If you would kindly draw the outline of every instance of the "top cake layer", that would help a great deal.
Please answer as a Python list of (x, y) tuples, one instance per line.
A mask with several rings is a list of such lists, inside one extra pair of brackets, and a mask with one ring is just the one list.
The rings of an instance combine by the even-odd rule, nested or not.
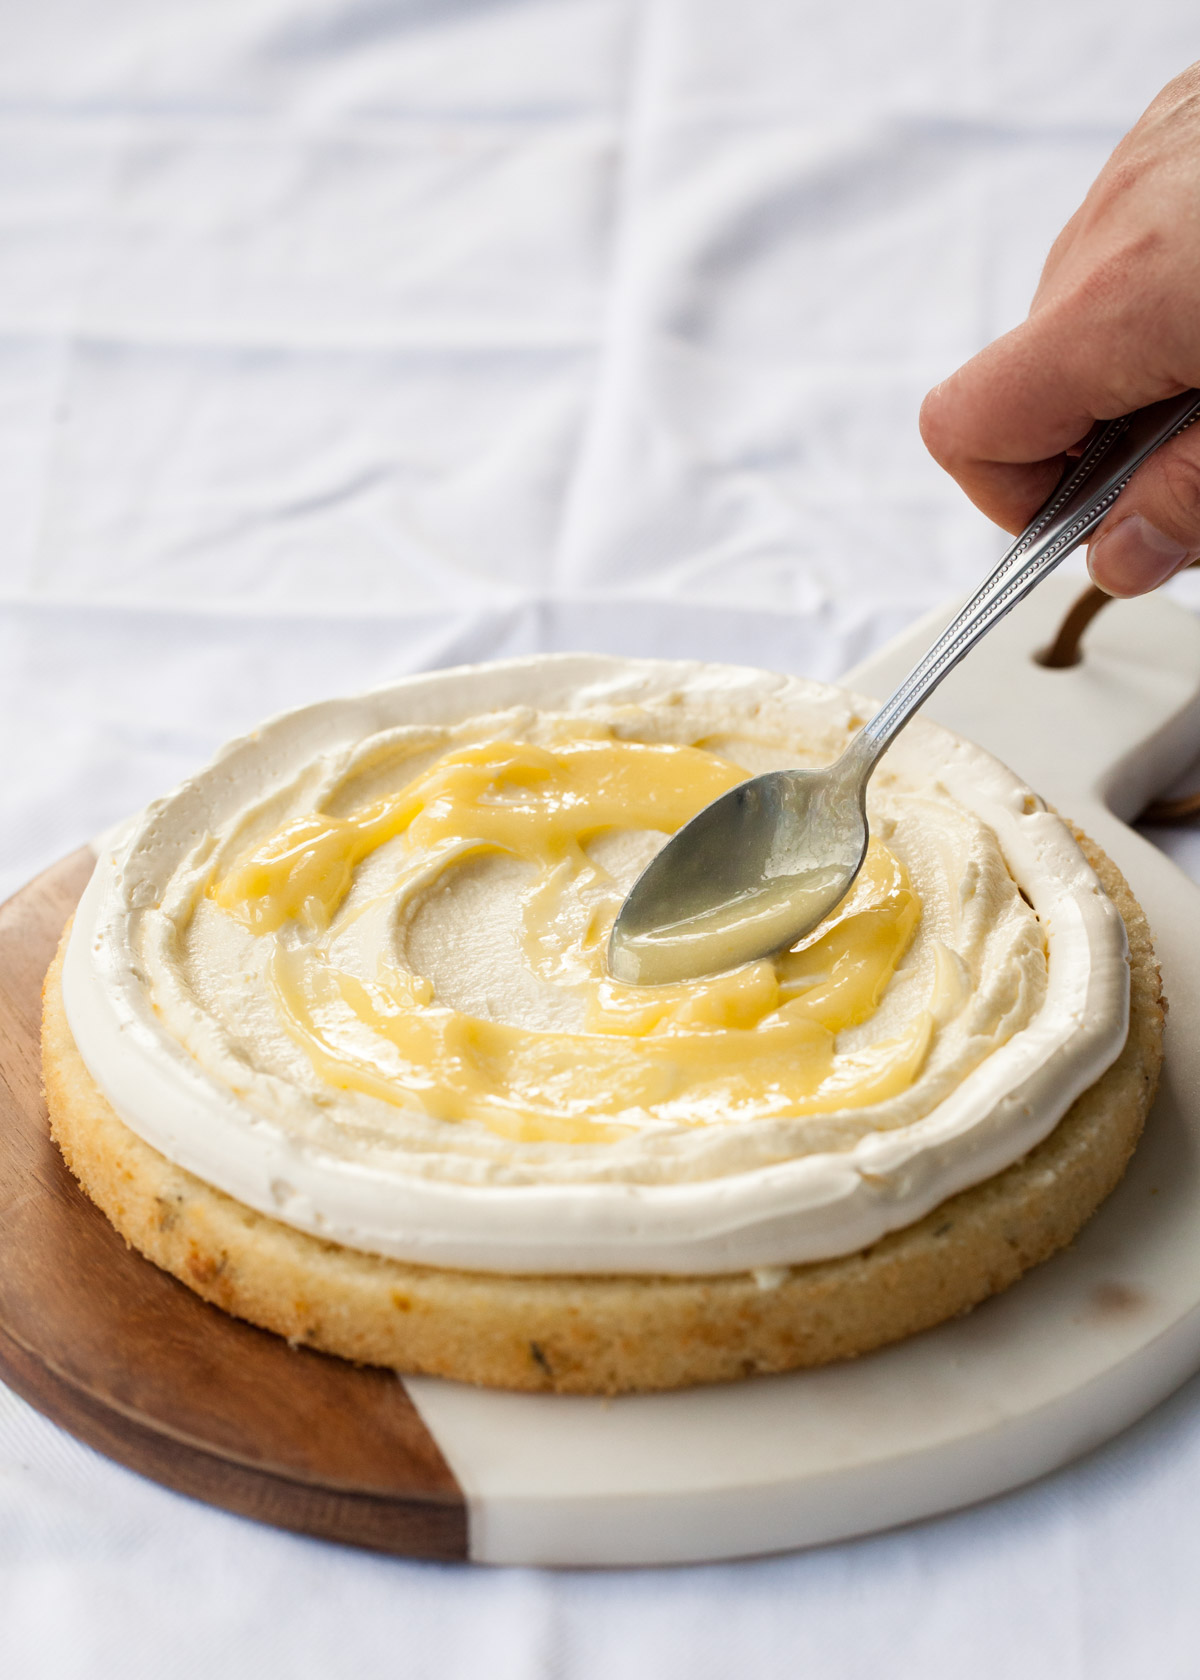
[(791, 954), (684, 987), (622, 988), (604, 974), (603, 941), (626, 888), (662, 838), (746, 773), (832, 760), (869, 707), (840, 690), (728, 667), (554, 657), (433, 675), (277, 718), (144, 814), (122, 846), (102, 859), (78, 916), (63, 985), (70, 1022), (89, 1069), (126, 1123), (171, 1158), (260, 1211), (353, 1246), (435, 1264), (513, 1271), (722, 1272), (815, 1259), (859, 1248), (1024, 1154), (1118, 1054), (1126, 1032), (1128, 981), (1122, 925), (1064, 826), (986, 753), (918, 720), (873, 778), (871, 859), (850, 900)]

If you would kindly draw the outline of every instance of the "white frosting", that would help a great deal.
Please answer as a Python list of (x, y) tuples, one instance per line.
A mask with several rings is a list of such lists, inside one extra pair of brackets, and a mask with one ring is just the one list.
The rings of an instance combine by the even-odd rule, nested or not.
[[(722, 737), (721, 753), (756, 771), (787, 762), (828, 762), (871, 705), (838, 689), (726, 666), (562, 656), (444, 672), (284, 715), (235, 744), (106, 847), (78, 911), (63, 974), (67, 1015), (87, 1067), (126, 1124), (172, 1160), (252, 1207), (326, 1239), (417, 1262), (487, 1271), (580, 1273), (713, 1273), (778, 1267), (855, 1251), (1005, 1167), (1034, 1146), (1118, 1055), (1128, 1028), (1128, 967), (1123, 924), (1064, 825), (987, 753), (920, 719), (908, 727), (874, 778), (871, 819), (904, 862), (925, 905), (921, 928), (873, 1019), (852, 1031), (851, 1049), (896, 1033), (930, 997), (935, 969), (949, 960), (963, 979), (954, 1008), (943, 1006), (924, 1068), (910, 1089), (880, 1104), (833, 1113), (674, 1124), (650, 1113), (633, 1133), (612, 1144), (515, 1143), (471, 1122), (451, 1122), (324, 1084), (272, 1015), (261, 976), (269, 941), (257, 939), (201, 896), (223, 852), (352, 786), (359, 799), (401, 732), (426, 731), (432, 752), (470, 717), (495, 736), (537, 732), (538, 712), (571, 712), (661, 741)], [(555, 991), (523, 970), (505, 930), (515, 900), (503, 867), (474, 867), (382, 930), (376, 917), (346, 918), (346, 961), (367, 966), (388, 938), (454, 1007), (543, 1029), (576, 1028), (570, 987)], [(647, 853), (644, 837), (616, 838), (604, 863), (619, 881), (631, 877)]]

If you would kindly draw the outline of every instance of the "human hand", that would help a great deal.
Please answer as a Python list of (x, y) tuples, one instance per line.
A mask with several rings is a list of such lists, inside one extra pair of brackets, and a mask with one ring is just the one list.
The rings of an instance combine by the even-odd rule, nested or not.
[[(928, 449), (984, 513), (1011, 532), (1022, 529), (1057, 483), (1068, 454), (1076, 454), (1094, 424), (1200, 385), (1200, 64), (1168, 84), (1116, 150), (1050, 251), (1027, 320), (988, 346), (928, 394), (921, 412), (921, 432)], [(1087, 560), (1094, 581), (1110, 594), (1128, 597), (1152, 589), (1200, 554), (1200, 429), (1200, 424), (1165, 445), (1139, 469), (1091, 541)]]

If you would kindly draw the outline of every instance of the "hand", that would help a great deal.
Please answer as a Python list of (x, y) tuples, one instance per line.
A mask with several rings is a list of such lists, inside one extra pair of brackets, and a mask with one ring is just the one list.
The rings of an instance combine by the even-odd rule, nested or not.
[[(1076, 454), (1094, 424), (1200, 385), (1200, 64), (1169, 84), (1117, 148), (1049, 253), (1027, 321), (994, 342), (928, 394), (920, 425), (926, 446), (984, 513), (1011, 532), (1021, 530), (1055, 486), (1068, 454)], [(1087, 561), (1095, 582), (1112, 595), (1131, 596), (1153, 588), (1200, 554), (1200, 429), (1199, 424), (1165, 446), (1137, 472), (1091, 542)]]

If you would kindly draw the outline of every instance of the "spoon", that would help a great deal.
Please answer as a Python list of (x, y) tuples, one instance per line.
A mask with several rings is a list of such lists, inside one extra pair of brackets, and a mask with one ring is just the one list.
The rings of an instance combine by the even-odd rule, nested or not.
[(882, 754), (931, 692), (981, 638), (1087, 537), (1104, 517), (1139, 464), (1200, 416), (1200, 390), (1191, 390), (1107, 423), (1066, 470), (1057, 488), (993, 571), (891, 697), (855, 735), (838, 761), (823, 770), (778, 770), (744, 781), (699, 812), (656, 854), (629, 891), (610, 933), (607, 964), (614, 979), (629, 984), (660, 984), (697, 979), (773, 954), (804, 937), (845, 898), (861, 866), (867, 848), (866, 785)]

